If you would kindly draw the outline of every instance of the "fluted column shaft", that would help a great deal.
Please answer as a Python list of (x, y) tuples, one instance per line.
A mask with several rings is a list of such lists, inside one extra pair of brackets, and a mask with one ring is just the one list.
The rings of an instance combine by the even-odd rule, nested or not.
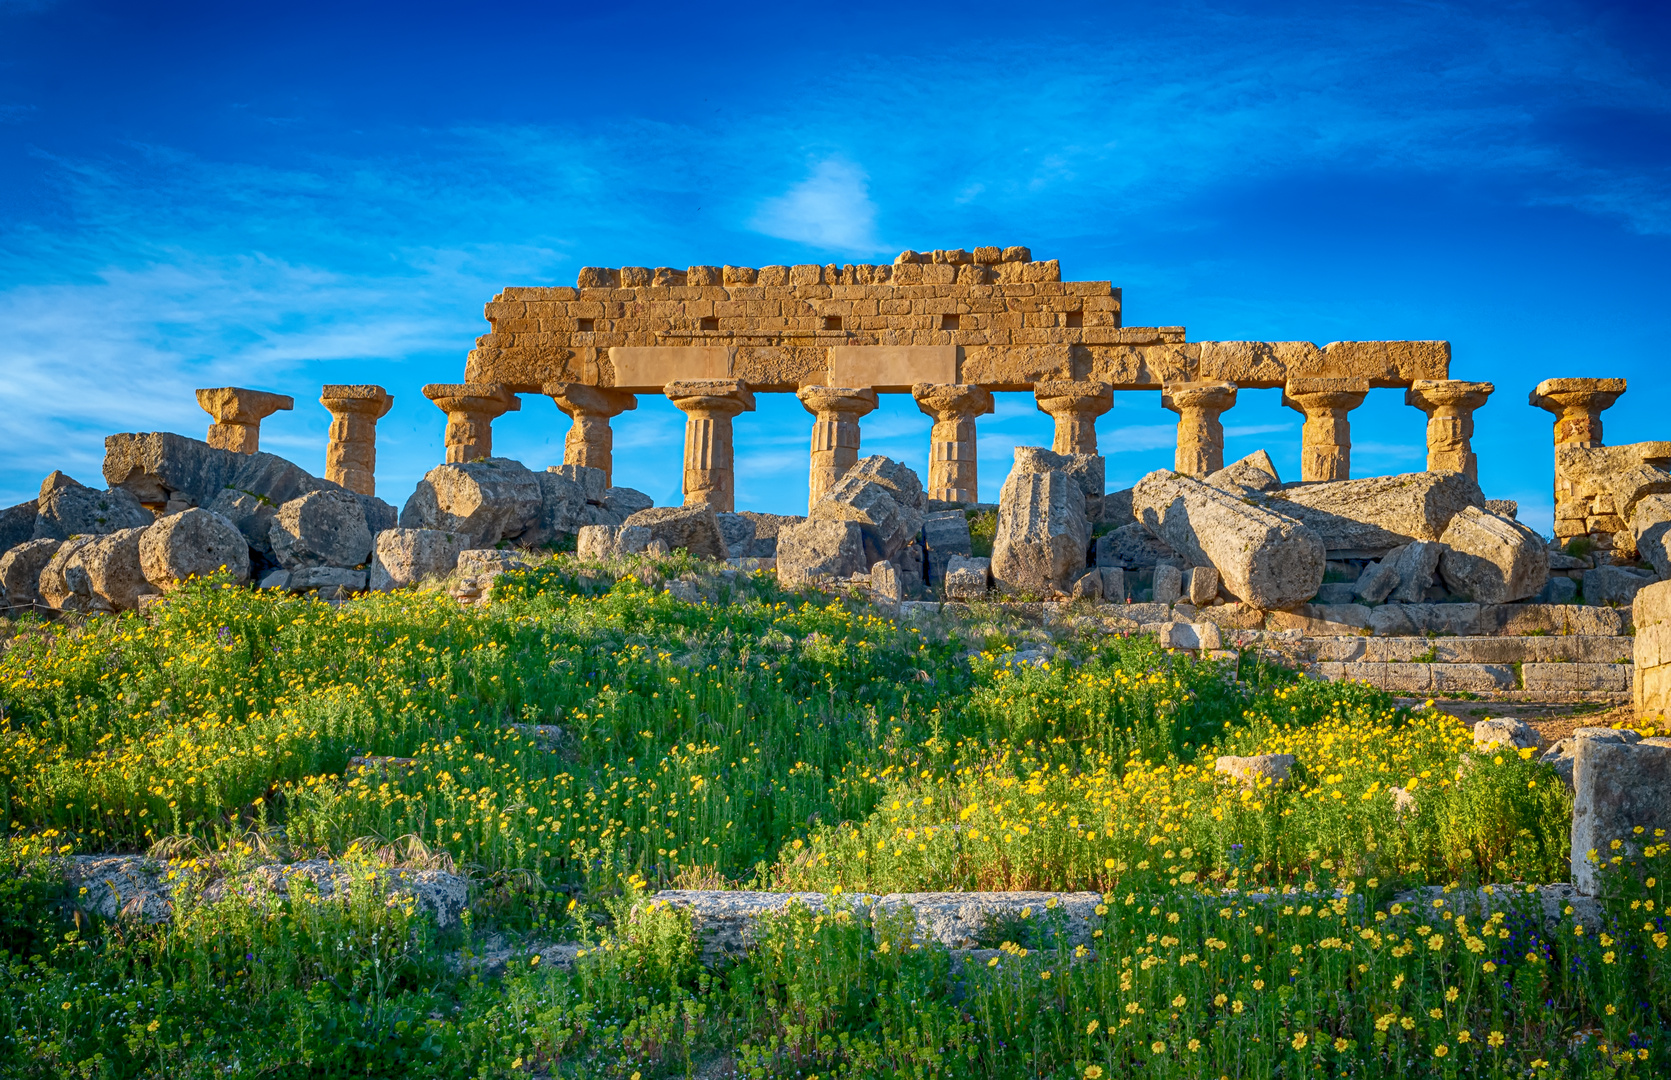
[(492, 456), (492, 421), (506, 412), (520, 410), (520, 400), (503, 385), (495, 383), (467, 383), (463, 384), (433, 384), (423, 387), (422, 393), (449, 416), (444, 437), (447, 463), (459, 463), (484, 459)]
[(677, 407), (687, 415), (684, 464), (684, 506), (708, 505), (717, 512), (734, 512), (735, 506), (733, 419), (737, 414), (755, 409), (754, 397), (745, 384), (737, 380), (704, 380), (671, 383), (664, 391)]
[(1034, 390), (1037, 407), (1055, 420), (1053, 451), (1060, 454), (1097, 455), (1096, 419), (1112, 407), (1112, 386), (1107, 383), (1091, 381), (1049, 380), (1035, 383)]
[(1185, 475), (1204, 476), (1224, 468), (1224, 435), (1221, 414), (1235, 405), (1237, 390), (1236, 384), (1225, 382), (1180, 382), (1163, 385), (1162, 407), (1179, 414), (1175, 456), (1175, 471)]
[(320, 402), (334, 417), (329, 429), (326, 462), (326, 478), (352, 491), (371, 496), (375, 494), (376, 444), (376, 423), (391, 408), (393, 399), (383, 387), (372, 385), (332, 385), (323, 386)]
[(559, 409), (574, 421), (565, 439), (563, 464), (597, 468), (604, 472), (606, 485), (612, 485), (612, 450), (613, 438), (610, 419), (622, 412), (636, 409), (637, 397), (631, 393), (573, 383), (553, 383), (542, 386), (542, 392), (551, 397)]
[(1454, 380), (1416, 380), (1406, 392), (1406, 403), (1422, 410), (1427, 416), (1427, 470), (1461, 472), (1478, 481), (1477, 458), (1471, 448), (1471, 439), (1474, 429), (1473, 412), (1484, 404), (1495, 387), (1491, 383)]
[(935, 422), (931, 430), (931, 447), (927, 498), (960, 504), (978, 502), (978, 479), (975, 417), (994, 412), (994, 402), (990, 392), (976, 385), (919, 383), (913, 386), (912, 394), (922, 412), (934, 418)]
[(1303, 483), (1350, 479), (1350, 427), (1348, 413), (1362, 404), (1369, 388), (1368, 380), (1360, 378), (1300, 378), (1289, 380), (1282, 398), (1282, 404), (1303, 413), (1306, 419), (1302, 428), (1301, 477)]
[(196, 398), (199, 404), (214, 420), (208, 429), (205, 440), (210, 446), (243, 454), (253, 454), (259, 451), (259, 429), (261, 421), (276, 411), (293, 410), (294, 400), (291, 396), (235, 387), (196, 389)]
[(814, 417), (811, 444), (809, 480), (809, 510), (857, 462), (860, 448), (860, 418), (877, 408), (878, 398), (874, 389), (818, 386), (800, 388), (796, 396)]

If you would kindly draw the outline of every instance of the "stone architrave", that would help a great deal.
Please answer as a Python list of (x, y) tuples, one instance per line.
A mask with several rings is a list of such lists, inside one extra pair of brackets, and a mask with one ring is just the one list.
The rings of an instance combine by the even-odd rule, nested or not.
[(978, 502), (975, 417), (994, 412), (994, 399), (989, 391), (977, 385), (917, 383), (912, 388), (912, 394), (922, 412), (932, 417), (930, 466), (927, 496), (931, 500), (965, 504)]
[(1474, 429), (1473, 412), (1484, 404), (1495, 388), (1492, 383), (1455, 380), (1417, 380), (1405, 391), (1406, 404), (1419, 408), (1427, 415), (1427, 470), (1431, 472), (1448, 471), (1464, 473), (1477, 480), (1477, 458), (1471, 448), (1471, 439)]
[(878, 398), (875, 389), (813, 385), (800, 388), (796, 395), (805, 407), (815, 417), (812, 434), (809, 480), (809, 508), (817, 503), (857, 461), (860, 445), (860, 418), (877, 408)]
[(708, 506), (716, 512), (733, 512), (735, 508), (735, 480), (733, 460), (733, 420), (739, 413), (755, 411), (755, 401), (746, 384), (738, 380), (701, 380), (670, 383), (665, 389), (666, 395), (686, 416), (683, 493), (685, 506)]
[(333, 419), (329, 429), (325, 478), (355, 492), (366, 495), (375, 495), (376, 446), (376, 423), (392, 407), (393, 398), (383, 387), (367, 384), (328, 384), (323, 387), (320, 402), (331, 414)]
[(1059, 454), (1097, 455), (1096, 418), (1112, 409), (1113, 393), (1111, 384), (1098, 381), (1046, 380), (1035, 383), (1034, 391), (1037, 408), (1052, 417), (1055, 423), (1052, 451)]
[(448, 415), (444, 439), (447, 463), (462, 463), (492, 458), (492, 436), (491, 427), (493, 420), (509, 411), (520, 411), (520, 399), (503, 385), (495, 383), (464, 383), (460, 384), (432, 384), (422, 387), (422, 393)]
[(1598, 448), (1604, 446), (1601, 413), (1614, 404), (1627, 388), (1626, 379), (1604, 378), (1555, 378), (1542, 381), (1529, 396), (1529, 404), (1555, 415), (1553, 438), (1556, 454), (1553, 495), (1557, 511), (1556, 540), (1562, 541), (1588, 530), (1562, 526), (1562, 510), (1572, 507), (1580, 495), (1575, 479), (1562, 466), (1560, 450), (1565, 447)]
[(577, 465), (600, 469), (604, 473), (606, 486), (612, 483), (612, 455), (613, 437), (610, 420), (621, 412), (636, 410), (637, 396), (631, 393), (575, 383), (546, 383), (541, 392), (551, 397), (558, 408), (572, 419), (573, 423), (565, 439), (563, 465)]
[(1176, 438), (1175, 471), (1181, 474), (1204, 477), (1224, 468), (1224, 433), (1220, 415), (1236, 403), (1237, 385), (1227, 382), (1176, 382), (1163, 385), (1162, 406), (1180, 416)]
[(1350, 479), (1350, 436), (1349, 411), (1361, 405), (1370, 387), (1366, 378), (1291, 378), (1285, 385), (1282, 404), (1301, 412), (1306, 418), (1302, 429), (1301, 472), (1302, 483)]
[(195, 391), (198, 404), (214, 419), (204, 440), (211, 446), (244, 454), (255, 454), (259, 448), (259, 429), (261, 421), (274, 412), (293, 410), (295, 400), (290, 396), (237, 387), (201, 388)]

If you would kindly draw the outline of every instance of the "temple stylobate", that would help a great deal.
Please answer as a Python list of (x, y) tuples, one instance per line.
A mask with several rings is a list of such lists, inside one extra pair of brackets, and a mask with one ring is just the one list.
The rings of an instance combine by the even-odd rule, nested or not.
[[(1056, 424), (1055, 446), (1064, 452), (1097, 453), (1094, 423), (1120, 390), (1162, 390), (1166, 407), (1179, 414), (1178, 469), (1199, 474), (1222, 464), (1222, 422), (1239, 388), (1282, 388), (1285, 403), (1305, 414), (1302, 481), (1334, 480), (1349, 476), (1349, 414), (1372, 388), (1422, 388), (1419, 406), (1438, 399), (1449, 376), (1448, 341), (1304, 342), (1188, 341), (1182, 326), (1124, 326), (1120, 292), (1108, 282), (1063, 281), (1057, 261), (1036, 261), (1025, 247), (902, 253), (892, 265), (647, 268), (583, 268), (574, 287), (508, 287), (485, 306), (491, 329), (470, 353), (463, 384), (426, 386), (424, 393), (448, 414), (448, 461), (490, 456), (492, 419), (520, 407), (518, 394), (546, 394), (575, 421), (564, 462), (610, 468), (610, 418), (634, 407), (635, 394), (665, 394), (687, 413), (685, 501), (733, 509), (732, 426), (761, 393), (796, 393), (813, 415), (809, 468), (814, 499), (858, 456), (861, 421), (878, 394), (909, 393), (933, 419), (929, 497), (947, 502), (971, 503), (977, 490), (975, 419), (992, 410), (994, 391), (1032, 391)], [(1469, 452), (1458, 440), (1483, 392), (1446, 397), (1446, 460)]]

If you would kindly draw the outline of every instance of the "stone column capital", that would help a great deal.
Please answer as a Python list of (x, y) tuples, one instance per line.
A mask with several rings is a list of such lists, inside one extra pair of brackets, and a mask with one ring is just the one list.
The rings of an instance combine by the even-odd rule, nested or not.
[(466, 382), (461, 384), (430, 384), (422, 388), (423, 395), (448, 414), (448, 422), (445, 435), (446, 459), (449, 463), (466, 462), (492, 457), (491, 425), (493, 420), (508, 411), (520, 411), (520, 399), (503, 384)]
[(940, 421), (967, 419), (992, 413), (995, 407), (992, 395), (988, 390), (974, 384), (944, 384), (918, 383), (912, 386), (912, 395), (922, 412)]
[(1309, 415), (1326, 411), (1348, 411), (1361, 405), (1370, 388), (1368, 380), (1363, 378), (1293, 378), (1286, 383), (1282, 397), (1282, 405)]
[(1238, 387), (1229, 382), (1203, 381), (1199, 382), (1177, 382), (1163, 383), (1162, 404), (1164, 408), (1181, 415), (1187, 410), (1198, 410), (1216, 414), (1235, 406)]
[(542, 385), (541, 393), (552, 398), (559, 409), (571, 417), (584, 414), (606, 419), (627, 411), (635, 410), (637, 405), (637, 394), (584, 384), (551, 382)]
[(665, 387), (664, 393), (680, 410), (692, 415), (734, 417), (740, 413), (755, 411), (755, 401), (752, 393), (742, 380), (694, 380), (672, 382)]
[(818, 417), (857, 419), (876, 409), (879, 403), (878, 393), (872, 388), (837, 387), (818, 385), (800, 387), (796, 395), (808, 412)]
[(1484, 405), (1495, 389), (1493, 383), (1456, 380), (1415, 380), (1406, 391), (1405, 400), (1406, 404), (1420, 409), (1431, 418), (1436, 416), (1453, 415), (1462, 411), (1470, 412)]
[(1557, 378), (1542, 381), (1529, 396), (1529, 404), (1552, 413), (1556, 416), (1554, 437), (1555, 445), (1603, 446), (1601, 412), (1612, 406), (1627, 388), (1626, 380), (1610, 378)]
[(1304, 413), (1306, 419), (1302, 429), (1301, 478), (1305, 483), (1350, 479), (1350, 429), (1348, 413), (1362, 403), (1370, 388), (1367, 378), (1294, 378), (1287, 382), (1282, 397), (1282, 405)]
[(1111, 409), (1113, 402), (1113, 389), (1110, 383), (1088, 380), (1045, 380), (1034, 383), (1034, 394), (1038, 409), (1054, 417), (1061, 412), (1085, 413), (1098, 417)]
[(245, 454), (258, 453), (260, 422), (274, 412), (293, 410), (294, 400), (291, 396), (237, 387), (216, 388), (203, 388), (195, 390), (197, 402), (213, 419), (205, 439), (210, 446)]
[(1179, 415), (1174, 471), (1184, 475), (1205, 476), (1222, 468), (1224, 435), (1220, 415), (1236, 403), (1237, 388), (1234, 383), (1218, 381), (1180, 381), (1163, 384), (1162, 406)]
[(1477, 479), (1477, 458), (1471, 449), (1471, 438), (1474, 431), (1473, 414), (1496, 388), (1490, 383), (1455, 380), (1415, 380), (1406, 392), (1405, 402), (1427, 414), (1427, 469), (1431, 472), (1460, 472)]
[(369, 417), (374, 420), (386, 415), (392, 406), (394, 398), (383, 387), (367, 384), (326, 384), (322, 389), (320, 404), (334, 415), (352, 415)]

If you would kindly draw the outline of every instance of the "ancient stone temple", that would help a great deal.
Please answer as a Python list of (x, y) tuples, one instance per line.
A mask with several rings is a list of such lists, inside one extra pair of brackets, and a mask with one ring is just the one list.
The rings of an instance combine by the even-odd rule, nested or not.
[(880, 394), (910, 394), (933, 422), (928, 495), (946, 504), (975, 501), (977, 419), (991, 411), (993, 391), (1031, 391), (1056, 424), (1056, 453), (1096, 454), (1095, 422), (1122, 390), (1162, 391), (1164, 406), (1179, 414), (1178, 470), (1201, 476), (1223, 466), (1223, 417), (1241, 388), (1281, 388), (1286, 403), (1304, 414), (1302, 480), (1336, 480), (1350, 477), (1350, 414), (1374, 388), (1412, 389), (1411, 403), (1429, 413), (1430, 458), (1468, 471), (1471, 414), (1491, 388), (1462, 382), (1448, 392), (1449, 346), (1445, 341), (1309, 342), (1189, 341), (1182, 326), (1125, 326), (1120, 291), (1107, 282), (1064, 280), (1056, 260), (1036, 260), (1025, 246), (903, 252), (892, 265), (727, 266), (583, 268), (574, 287), (507, 287), (484, 308), (491, 329), (469, 354), (464, 383), (426, 387), (423, 392), (447, 413), (447, 459), (463, 462), (491, 455), (491, 423), (526, 394), (548, 395), (573, 419), (564, 461), (610, 470), (611, 418), (635, 407), (636, 394), (665, 394), (687, 414), (685, 501), (730, 510), (734, 503), (731, 433), (761, 393), (796, 393), (811, 415), (810, 474), (814, 501), (860, 456), (862, 422)]

